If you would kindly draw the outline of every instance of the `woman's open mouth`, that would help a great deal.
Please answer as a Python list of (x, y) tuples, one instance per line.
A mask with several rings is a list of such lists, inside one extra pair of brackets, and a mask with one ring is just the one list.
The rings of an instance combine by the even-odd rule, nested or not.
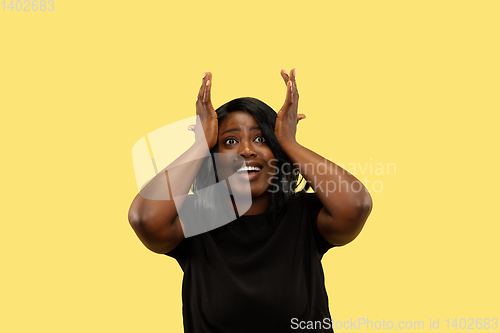
[(253, 180), (258, 177), (263, 167), (255, 165), (253, 166), (248, 166), (244, 165), (237, 170), (236, 169), (236, 174), (239, 179), (250, 181)]

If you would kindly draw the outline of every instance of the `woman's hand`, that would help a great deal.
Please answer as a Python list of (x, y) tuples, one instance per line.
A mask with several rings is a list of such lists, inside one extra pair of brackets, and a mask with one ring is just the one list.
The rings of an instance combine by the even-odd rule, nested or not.
[(187, 129), (195, 131), (195, 140), (200, 141), (204, 137), (208, 145), (209, 151), (216, 145), (218, 137), (218, 124), (217, 115), (212, 105), (211, 98), (212, 74), (209, 72), (205, 72), (203, 78), (202, 84), (199, 91), (196, 103), (196, 109), (197, 121), (196, 126), (191, 125)]
[(303, 114), (298, 114), (298, 101), (299, 97), (295, 78), (296, 76), (296, 70), (292, 69), (289, 76), (284, 69), (280, 72), (287, 86), (286, 100), (278, 113), (275, 126), (275, 134), (278, 140), (281, 145), (288, 142), (296, 142), (295, 138), (298, 121), (307, 117)]

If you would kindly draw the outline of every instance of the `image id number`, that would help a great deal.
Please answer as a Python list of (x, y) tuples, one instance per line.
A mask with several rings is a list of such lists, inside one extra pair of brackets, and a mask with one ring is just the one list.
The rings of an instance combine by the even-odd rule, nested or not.
[(19, 11), (54, 11), (54, 0), (16, 0), (17, 1), (11, 0), (6, 6), (6, 1), (4, 0), (1, 2), (3, 6), (3, 12), (9, 9), (12, 11), (16, 10)]

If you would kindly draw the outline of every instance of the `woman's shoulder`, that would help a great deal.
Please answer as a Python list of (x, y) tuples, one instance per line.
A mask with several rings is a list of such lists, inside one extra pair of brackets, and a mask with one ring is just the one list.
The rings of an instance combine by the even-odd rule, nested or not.
[(315, 192), (310, 192), (302, 191), (295, 194), (294, 201), (291, 206), (296, 210), (290, 213), (294, 216), (302, 216), (298, 219), (307, 225), (314, 238), (317, 245), (317, 248), (321, 256), (334, 246), (326, 241), (320, 234), (317, 227), (317, 219), (320, 212), (323, 207), (323, 205), (318, 196)]
[(281, 214), (288, 215), (288, 218), (296, 219), (301, 217), (305, 215), (314, 218), (316, 217), (323, 206), (316, 193), (312, 192), (301, 191), (293, 194), (287, 205), (281, 210)]
[(294, 194), (292, 199), (291, 201), (291, 205), (304, 204), (309, 204), (307, 205), (316, 204), (320, 204), (322, 205), (320, 200), (315, 192), (311, 192), (301, 191)]

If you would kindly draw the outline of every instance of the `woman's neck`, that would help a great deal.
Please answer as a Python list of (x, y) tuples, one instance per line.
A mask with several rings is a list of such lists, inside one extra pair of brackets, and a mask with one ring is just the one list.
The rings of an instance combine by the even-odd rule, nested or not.
[(258, 197), (253, 197), (252, 199), (252, 203), (250, 207), (247, 211), (242, 214), (238, 211), (234, 200), (232, 200), (232, 204), (234, 211), (238, 212), (238, 215), (244, 215), (242, 216), (251, 215), (256, 215), (261, 214), (267, 212), (267, 211), (271, 197), (271, 193), (266, 191), (265, 193)]

